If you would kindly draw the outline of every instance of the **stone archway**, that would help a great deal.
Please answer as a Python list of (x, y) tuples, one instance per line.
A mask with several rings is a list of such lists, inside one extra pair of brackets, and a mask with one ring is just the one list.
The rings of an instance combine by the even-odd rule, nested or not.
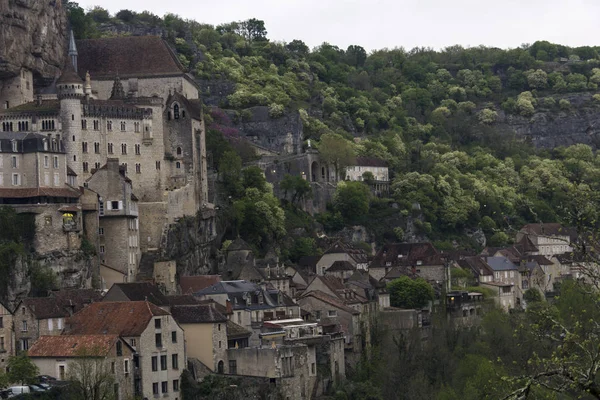
[(217, 373), (220, 374), (224, 374), (224, 363), (221, 359), (218, 363), (217, 369)]
[(317, 161), (313, 161), (311, 164), (310, 173), (311, 182), (316, 182), (320, 181), (319, 177), (321, 173), (320, 165)]

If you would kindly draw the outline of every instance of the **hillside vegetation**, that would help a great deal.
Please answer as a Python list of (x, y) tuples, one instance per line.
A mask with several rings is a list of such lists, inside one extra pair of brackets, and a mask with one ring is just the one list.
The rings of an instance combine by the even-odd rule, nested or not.
[[(299, 112), (303, 122), (305, 137), (318, 147), (323, 140), (336, 144), (335, 149), (344, 155), (339, 162), (344, 167), (355, 155), (381, 158), (389, 163), (393, 179), (390, 199), (371, 199), (360, 190), (351, 191), (360, 205), (365, 195), (367, 204), (360, 214), (348, 212), (347, 196), (335, 196), (341, 201), (319, 218), (327, 230), (335, 230), (349, 224), (365, 223), (394, 212), (402, 218), (415, 215), (417, 232), (449, 248), (453, 239), (466, 246), (474, 245), (464, 239), (464, 231), (482, 228), (490, 244), (503, 245), (522, 224), (530, 221), (561, 222), (572, 225), (597, 221), (600, 159), (587, 144), (541, 151), (534, 149), (526, 139), (518, 137), (498, 123), (499, 116), (512, 115), (529, 118), (539, 111), (558, 114), (574, 112), (565, 94), (589, 92), (584, 107), (599, 108), (600, 58), (597, 46), (572, 48), (547, 42), (539, 42), (514, 49), (452, 46), (439, 51), (427, 48), (375, 50), (369, 54), (359, 44), (343, 49), (327, 42), (311, 50), (300, 40), (283, 43), (269, 40), (264, 22), (255, 19), (213, 26), (167, 14), (162, 18), (147, 12), (120, 11), (114, 17), (100, 7), (85, 12), (74, 3), (70, 3), (70, 18), (78, 38), (104, 36), (126, 31), (125, 26), (162, 32), (174, 46), (183, 65), (202, 82), (233, 82), (235, 90), (220, 99), (219, 108), (237, 111), (236, 116), (243, 120), (252, 106), (268, 106), (272, 119), (291, 112)], [(218, 160), (229, 148), (219, 137), (232, 134), (227, 127), (213, 120), (208, 112), (210, 147)], [(263, 236), (250, 234), (256, 245), (263, 247), (282, 238), (282, 220), (272, 217), (277, 225)], [(389, 226), (377, 239), (402, 240), (406, 226)], [(240, 226), (253, 226), (247, 222), (241, 221)], [(390, 204), (399, 205), (390, 212)], [(279, 209), (271, 212), (280, 217)], [(243, 198), (243, 190), (236, 195)]]

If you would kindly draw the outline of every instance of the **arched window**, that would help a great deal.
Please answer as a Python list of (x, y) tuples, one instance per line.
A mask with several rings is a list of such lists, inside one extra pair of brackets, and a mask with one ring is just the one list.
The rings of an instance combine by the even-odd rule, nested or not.
[(182, 155), (182, 151), (181, 147), (177, 147), (176, 153), (177, 151), (177, 156), (181, 156)]
[(176, 162), (176, 169), (180, 169), (181, 167), (181, 163), (180, 162)]
[(181, 112), (182, 118), (185, 118), (186, 114), (185, 116), (185, 110), (182, 110)]
[(174, 104), (173, 109), (174, 120), (175, 119), (179, 119), (180, 113), (180, 108), (178, 104)]
[(224, 372), (224, 363), (222, 360), (218, 362), (217, 373), (219, 374), (223, 374)]

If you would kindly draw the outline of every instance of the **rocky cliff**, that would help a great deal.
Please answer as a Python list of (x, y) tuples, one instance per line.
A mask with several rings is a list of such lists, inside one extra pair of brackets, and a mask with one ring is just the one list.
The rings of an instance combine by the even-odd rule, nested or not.
[(559, 146), (568, 146), (579, 143), (587, 144), (596, 149), (600, 147), (600, 108), (593, 101), (591, 93), (579, 93), (554, 97), (557, 102), (561, 99), (567, 99), (571, 105), (571, 110), (547, 110), (541, 109), (531, 117), (525, 117), (517, 115), (500, 114), (500, 127), (530, 140), (534, 146), (541, 148), (553, 148)]
[(32, 71), (35, 79), (53, 79), (60, 71), (65, 59), (65, 49), (67, 37), (65, 8), (60, 0), (2, 0), (0, 6), (0, 79), (5, 79), (18, 75), (22, 66)]

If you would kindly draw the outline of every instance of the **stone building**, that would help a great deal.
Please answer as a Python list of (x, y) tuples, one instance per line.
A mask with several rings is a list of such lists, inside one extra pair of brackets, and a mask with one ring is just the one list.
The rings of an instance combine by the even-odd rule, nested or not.
[(136, 355), (132, 347), (117, 335), (91, 334), (93, 335), (77, 335), (43, 336), (29, 349), (28, 356), (39, 369), (39, 374), (51, 376), (63, 381), (68, 380), (71, 375), (77, 376), (93, 367), (98, 374), (114, 374), (114, 382), (104, 381), (105, 385), (113, 385), (110, 389), (115, 395), (115, 399), (123, 399), (134, 398), (134, 383)]
[(100, 302), (94, 303), (72, 316), (66, 323), (65, 333), (72, 335), (105, 334), (110, 335), (117, 335), (135, 349), (138, 356), (139, 376), (134, 377), (134, 395), (140, 397), (154, 398), (159, 397), (172, 400), (181, 398), (180, 391), (180, 375), (187, 365), (187, 358), (185, 350), (185, 340), (182, 329), (168, 312), (147, 301), (132, 301), (130, 302)]
[(167, 311), (170, 311), (170, 304), (169, 300), (159, 289), (156, 285), (146, 282), (134, 282), (132, 283), (117, 283), (113, 285), (103, 297), (101, 301), (110, 302), (139, 301), (147, 301)]
[(569, 253), (573, 251), (573, 247), (571, 246), (571, 242), (575, 237), (573, 230), (565, 227), (558, 223), (538, 223), (534, 224), (528, 224), (523, 226), (516, 236), (516, 241), (519, 242), (525, 237), (537, 248), (537, 252), (534, 251), (529, 254), (538, 254), (546, 256), (553, 256), (559, 254)]
[(385, 161), (371, 157), (356, 157), (356, 161), (353, 165), (346, 167), (345, 174), (345, 179), (351, 181), (365, 181), (364, 174), (368, 173), (372, 174), (373, 178), (372, 182), (368, 182), (372, 187), (375, 194), (379, 195), (384, 194), (389, 192), (389, 187), (390, 183), (388, 167), (387, 163)]
[(64, 328), (66, 319), (87, 306), (92, 303), (100, 300), (100, 295), (97, 291), (90, 289), (65, 289), (52, 293), (49, 297), (27, 298), (23, 299), (15, 308), (13, 315), (13, 320), (16, 348), (16, 352), (27, 351), (37, 340), (40, 336), (47, 335), (60, 335)]
[[(99, 195), (99, 217), (98, 236), (99, 240), (98, 249), (100, 260), (103, 265), (121, 272), (125, 277), (127, 282), (133, 281), (137, 275), (139, 262), (141, 255), (140, 248), (138, 199), (133, 192), (131, 179), (127, 177), (124, 167), (119, 164), (119, 159), (109, 158), (103, 166), (97, 169), (85, 183), (87, 187)], [(103, 279), (110, 282), (110, 278), (104, 274)]]
[[(149, 36), (74, 41), (69, 42), (69, 58), (60, 77), (56, 82), (56, 94), (37, 97), (36, 101), (32, 101), (0, 111), (0, 130), (9, 136), (19, 131), (41, 135), (47, 140), (48, 152), (59, 152), (58, 165), (62, 170), (56, 179), (53, 170), (54, 155), (48, 153), (49, 171), (41, 169), (42, 182), (48, 172), (54, 198), (63, 193), (73, 196), (71, 191), (64, 193), (55, 191), (67, 182), (72, 186), (81, 186), (110, 159), (117, 158), (131, 182), (131, 188), (138, 200), (139, 235), (138, 252), (158, 248), (170, 224), (185, 216), (201, 215), (208, 230), (205, 235), (210, 242), (215, 235), (214, 210), (208, 199), (204, 119), (197, 85), (192, 76), (186, 73), (172, 50), (161, 38)], [(120, 270), (133, 270), (133, 249), (124, 259), (128, 261), (124, 267), (106, 266)], [(20, 186), (25, 182), (18, 172), (12, 171), (4, 178), (13, 180)], [(48, 190), (44, 189), (41, 195), (32, 192), (20, 193), (18, 198), (41, 198)], [(44, 156), (37, 156), (38, 163), (22, 163), (23, 167), (44, 165)], [(16, 191), (0, 194), (1, 203), (6, 197), (16, 198)], [(129, 244), (130, 231), (118, 239)]]
[(335, 261), (348, 261), (355, 269), (362, 270), (368, 270), (369, 262), (367, 252), (352, 245), (341, 241), (336, 241), (330, 248), (325, 251), (323, 255), (316, 264), (316, 273), (319, 275), (324, 275), (326, 270), (330, 268)]
[(13, 315), (9, 308), (2, 303), (0, 303), (0, 370), (5, 373), (9, 356), (14, 356), (16, 351), (14, 330)]

